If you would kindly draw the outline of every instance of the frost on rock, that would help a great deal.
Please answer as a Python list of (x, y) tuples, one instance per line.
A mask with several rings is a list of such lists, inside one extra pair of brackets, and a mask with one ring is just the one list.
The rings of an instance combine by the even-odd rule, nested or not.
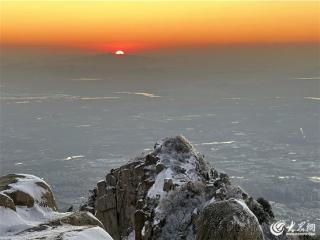
[(203, 161), (203, 156), (196, 152), (192, 145), (182, 136), (178, 136), (175, 138), (167, 138), (156, 143), (153, 154), (157, 156), (158, 159), (157, 164), (160, 164), (164, 166), (164, 170), (163, 170), (156, 176), (154, 185), (152, 187), (148, 192), (148, 197), (155, 198), (158, 194), (161, 198), (166, 194), (163, 189), (165, 179), (171, 179), (175, 186), (181, 186), (181, 185), (191, 181), (200, 181), (208, 177), (208, 167), (204, 160)]
[(82, 231), (76, 231), (78, 230), (68, 232), (63, 235), (63, 240), (93, 240), (91, 239), (98, 240), (112, 240), (112, 237), (105, 231), (102, 228), (98, 227), (94, 227), (90, 228), (87, 228)]
[[(107, 239), (102, 237), (104, 232), (105, 237), (107, 233), (103, 230), (103, 225), (91, 213), (83, 212), (77, 212), (61, 213), (57, 211), (57, 206), (53, 194), (49, 185), (41, 179), (32, 175), (22, 174), (11, 174), (0, 177), (0, 239), (24, 240), (27, 239), (61, 239), (66, 233), (70, 233), (65, 239), (90, 239), (86, 233), (97, 232), (97, 239)], [(69, 235), (74, 236), (79, 235), (79, 238), (68, 238)], [(82, 234), (82, 230), (87, 232)], [(73, 231), (73, 235), (70, 235)]]
[[(190, 142), (182, 136), (178, 136), (157, 141), (153, 150), (142, 154), (117, 169), (112, 169), (106, 176), (104, 181), (100, 181), (87, 202), (81, 209), (90, 209), (103, 224), (111, 236), (115, 239), (130, 239), (134, 238), (138, 240), (151, 239), (195, 239), (197, 235), (197, 222), (204, 208), (217, 202), (233, 199), (242, 200), (243, 204), (249, 207), (251, 213), (257, 217), (258, 224), (267, 224), (274, 218), (263, 207), (260, 203), (251, 197), (239, 187), (231, 184), (228, 176), (224, 173), (218, 172), (205, 161), (203, 155), (197, 152)], [(240, 224), (248, 219), (233, 218), (238, 220)]]
[(242, 200), (238, 200), (231, 198), (231, 199), (215, 202), (208, 205), (204, 208), (197, 221), (197, 233), (196, 235), (198, 240), (217, 240), (215, 239), (224, 240), (234, 239), (241, 240), (262, 240), (264, 239), (262, 230), (260, 226), (257, 218)]

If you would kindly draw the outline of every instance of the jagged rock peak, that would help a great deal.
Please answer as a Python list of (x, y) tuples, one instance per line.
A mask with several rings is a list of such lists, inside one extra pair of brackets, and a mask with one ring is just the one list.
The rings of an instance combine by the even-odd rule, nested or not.
[[(267, 232), (267, 226), (273, 218), (272, 209), (267, 209), (257, 201), (251, 197), (239, 187), (232, 185), (227, 174), (218, 172), (205, 161), (203, 155), (197, 152), (191, 143), (183, 136), (176, 136), (158, 141), (155, 145), (153, 150), (142, 154), (120, 167), (112, 170), (106, 175), (105, 179), (99, 182), (90, 197), (88, 203), (81, 208), (91, 210), (104, 225), (106, 229), (115, 240), (126, 239), (148, 240), (157, 239), (205, 239), (206, 234), (201, 228), (201, 236), (197, 227), (205, 213), (206, 206), (211, 205), (212, 212), (218, 212), (222, 205), (218, 202), (235, 199), (236, 206), (233, 201), (229, 202), (243, 218), (238, 218), (240, 222), (232, 223), (234, 227), (230, 236), (234, 236), (237, 231), (242, 231), (242, 236), (263, 236), (262, 229)], [(226, 226), (228, 226), (228, 221), (232, 218), (226, 218)], [(233, 209), (227, 213), (232, 215)], [(247, 207), (240, 208), (241, 204)], [(219, 229), (223, 232), (228, 229)], [(264, 226), (263, 228), (256, 226)]]
[(204, 175), (207, 174), (210, 169), (210, 165), (204, 161), (204, 156), (198, 152), (196, 150), (193, 146), (185, 137), (180, 135), (175, 137), (166, 138), (157, 142), (154, 147), (154, 150), (151, 154), (158, 157), (158, 164), (162, 164), (168, 168), (171, 168), (174, 174), (178, 174), (183, 173), (192, 179), (198, 180), (199, 174), (203, 177), (209, 177)]

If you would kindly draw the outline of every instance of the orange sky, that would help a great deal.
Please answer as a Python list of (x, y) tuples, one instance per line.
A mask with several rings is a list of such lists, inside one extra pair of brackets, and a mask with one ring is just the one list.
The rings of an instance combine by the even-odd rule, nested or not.
[(319, 20), (320, 6), (318, 1), (252, 1), (160, 1), (106, 1), (58, 1), (1, 1), (1, 43), (5, 45), (22, 46), (74, 47), (112, 51), (119, 49), (130, 51), (153, 48), (192, 46), (201, 46), (206, 44), (296, 42), (320, 42), (320, 18)]

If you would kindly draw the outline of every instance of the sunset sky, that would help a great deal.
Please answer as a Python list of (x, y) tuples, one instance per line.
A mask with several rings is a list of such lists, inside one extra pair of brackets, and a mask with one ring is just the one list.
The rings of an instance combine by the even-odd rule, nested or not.
[(139, 1), (129, 1), (41, 1), (1, 1), (1, 46), (37, 46), (74, 48), (105, 51), (113, 51), (120, 49), (127, 51), (136, 51), (172, 47), (201, 46), (214, 44), (263, 43), (320, 42), (319, 20), (320, 6), (318, 1), (267, 1), (263, 2), (251, 1)]

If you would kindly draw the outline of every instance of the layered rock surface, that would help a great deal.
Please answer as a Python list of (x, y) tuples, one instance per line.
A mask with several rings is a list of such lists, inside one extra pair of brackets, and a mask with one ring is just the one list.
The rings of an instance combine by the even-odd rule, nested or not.
[[(112, 170), (106, 175), (105, 179), (99, 182), (90, 197), (88, 203), (81, 208), (89, 210), (102, 222), (106, 229), (114, 239), (135, 239), (139, 240), (152, 239), (196, 239), (203, 240), (216, 239), (225, 240), (230, 239), (249, 240), (272, 239), (268, 226), (273, 219), (273, 214), (269, 203), (262, 199), (256, 200), (251, 197), (239, 187), (231, 184), (228, 176), (211, 167), (204, 159), (184, 137), (179, 136), (171, 138), (167, 138), (156, 143), (153, 151), (142, 154), (121, 167)], [(279, 237), (276, 239), (286, 239)]]
[(5, 176), (0, 177), (0, 239), (23, 240), (28, 239), (68, 239), (77, 239), (81, 240), (92, 239), (100, 240), (102, 239), (111, 240), (110, 235), (102, 228), (104, 228), (100, 221), (88, 212), (61, 213), (57, 211), (58, 208), (50, 187), (46, 182), (39, 178), (32, 175), (20, 174), (10, 174)]

